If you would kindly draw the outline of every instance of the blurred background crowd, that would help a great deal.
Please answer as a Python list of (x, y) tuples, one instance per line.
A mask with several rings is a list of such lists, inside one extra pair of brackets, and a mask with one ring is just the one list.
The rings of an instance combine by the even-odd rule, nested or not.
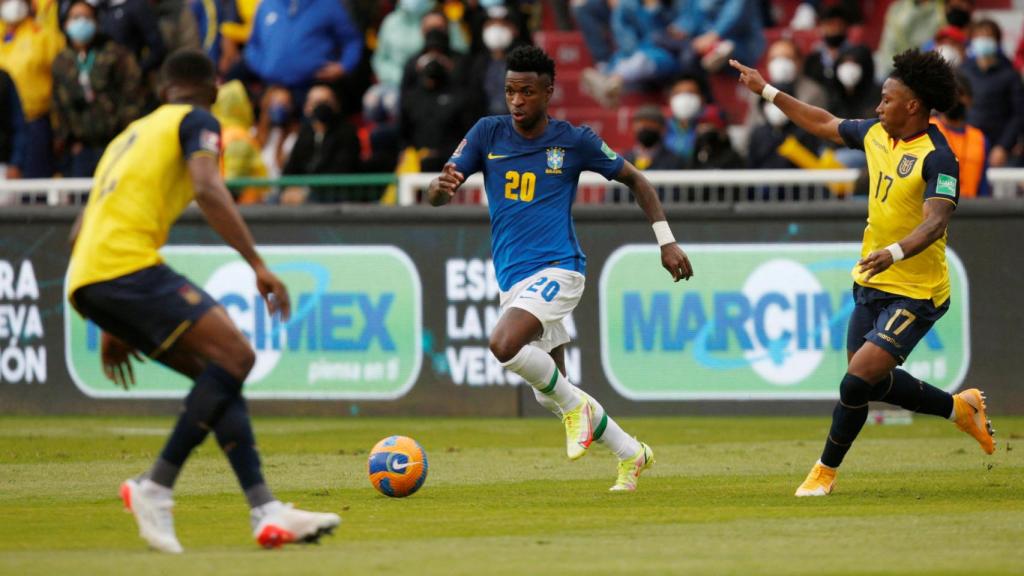
[[(937, 51), (956, 68), (961, 89), (958, 105), (934, 118), (961, 161), (962, 196), (989, 195), (986, 167), (1024, 166), (1024, 11), (1011, 0), (820, 0), (816, 2), (749, 0), (381, 0), (0, 0), (0, 178), (90, 177), (107, 143), (130, 122), (158, 106), (158, 70), (167, 54), (185, 46), (204, 50), (217, 66), (221, 84), (214, 112), (222, 124), (223, 170), (227, 179), (336, 174), (431, 172), (439, 170), (467, 130), (481, 116), (504, 113), (504, 55), (516, 45), (537, 43), (559, 64), (550, 115), (594, 127), (610, 145), (645, 170), (863, 167), (863, 153), (833, 148), (794, 126), (775, 106), (743, 92), (727, 62), (730, 57), (758, 67), (773, 85), (844, 118), (872, 118), (893, 55), (910, 47)], [(236, 188), (238, 202), (296, 204), (340, 199), (330, 187), (248, 187)], [(389, 202), (384, 190), (370, 189), (346, 201)]]

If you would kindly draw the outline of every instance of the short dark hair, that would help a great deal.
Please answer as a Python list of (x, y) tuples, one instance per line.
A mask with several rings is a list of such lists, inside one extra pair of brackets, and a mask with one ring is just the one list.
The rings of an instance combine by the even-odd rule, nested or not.
[(165, 85), (176, 84), (199, 86), (216, 82), (216, 73), (213, 63), (203, 52), (193, 49), (179, 49), (171, 54), (164, 62), (161, 69), (162, 80)]
[(1000, 26), (995, 20), (988, 18), (984, 18), (976, 21), (971, 25), (971, 30), (972, 36), (979, 29), (986, 28), (993, 33), (997, 44), (1002, 44), (1002, 31)]
[(934, 109), (940, 112), (946, 112), (956, 103), (958, 96), (957, 85), (953, 70), (941, 55), (934, 51), (922, 52), (916, 49), (911, 49), (896, 55), (893, 59), (894, 68), (890, 77), (898, 80), (908, 87), (925, 105), (929, 110)]
[(508, 55), (506, 60), (507, 70), (511, 72), (535, 72), (539, 76), (548, 75), (552, 83), (555, 78), (555, 63), (543, 50), (535, 46), (529, 45), (515, 47)]

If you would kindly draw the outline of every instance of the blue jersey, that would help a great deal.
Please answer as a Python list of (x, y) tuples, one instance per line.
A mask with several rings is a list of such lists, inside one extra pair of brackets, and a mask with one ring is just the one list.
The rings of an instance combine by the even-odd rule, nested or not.
[(519, 281), (544, 268), (553, 267), (577, 271), (585, 274), (585, 256), (577, 240), (571, 215), (580, 173), (586, 170), (595, 171), (610, 180), (620, 172), (625, 161), (613, 151), (588, 127), (574, 127), (568, 122), (552, 119), (541, 136), (531, 139), (523, 137), (515, 130), (510, 115), (483, 117), (470, 130), (450, 159), (457, 170), (467, 176), (482, 170), (490, 209), (493, 260), (500, 289), (507, 290)]

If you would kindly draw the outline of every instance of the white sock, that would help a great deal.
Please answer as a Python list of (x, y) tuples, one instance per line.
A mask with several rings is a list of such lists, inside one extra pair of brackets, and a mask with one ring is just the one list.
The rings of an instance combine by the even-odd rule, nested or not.
[(597, 442), (605, 444), (620, 460), (626, 460), (634, 458), (641, 449), (640, 442), (626, 433), (610, 416), (608, 416), (605, 430)]
[[(609, 415), (602, 435), (596, 441), (603, 444), (621, 460), (632, 459), (640, 450), (640, 443), (634, 438), (630, 436), (615, 422), (613, 418)], [(606, 413), (602, 405), (595, 399), (576, 387), (569, 385), (581, 395), (586, 395), (593, 407), (594, 413), (593, 419), (595, 426), (599, 426)], [(560, 418), (562, 414), (557, 405), (546, 395), (535, 389), (534, 391), (535, 397), (539, 403)]]
[(140, 484), (140, 489), (144, 494), (148, 498), (159, 500), (168, 500), (172, 499), (173, 489), (156, 483), (146, 477)]
[(956, 404), (956, 395), (954, 395), (953, 402), (953, 406), (951, 410), (951, 412), (948, 418), (948, 420), (955, 422), (956, 420), (956, 412), (955, 408)]
[(501, 365), (520, 376), (530, 384), (534, 389), (550, 397), (561, 411), (565, 412), (573, 409), (580, 405), (581, 401), (574, 388), (560, 372), (551, 356), (539, 348), (531, 345), (526, 345), (512, 359)]

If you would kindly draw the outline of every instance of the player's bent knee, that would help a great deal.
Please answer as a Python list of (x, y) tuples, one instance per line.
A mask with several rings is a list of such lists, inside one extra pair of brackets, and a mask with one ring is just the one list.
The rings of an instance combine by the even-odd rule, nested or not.
[(844, 377), (841, 383), (840, 390), (840, 401), (845, 407), (854, 409), (866, 407), (870, 399), (872, 387), (868, 382), (854, 375), (848, 373)]
[(521, 344), (514, 341), (510, 338), (501, 337), (501, 335), (496, 334), (491, 337), (489, 344), (490, 350), (497, 360), (503, 364), (512, 360), (519, 352), (522, 348)]
[(229, 405), (241, 394), (242, 381), (222, 367), (214, 363), (209, 363), (196, 380), (192, 390), (185, 399), (186, 410), (197, 420), (211, 429), (220, 419)]

